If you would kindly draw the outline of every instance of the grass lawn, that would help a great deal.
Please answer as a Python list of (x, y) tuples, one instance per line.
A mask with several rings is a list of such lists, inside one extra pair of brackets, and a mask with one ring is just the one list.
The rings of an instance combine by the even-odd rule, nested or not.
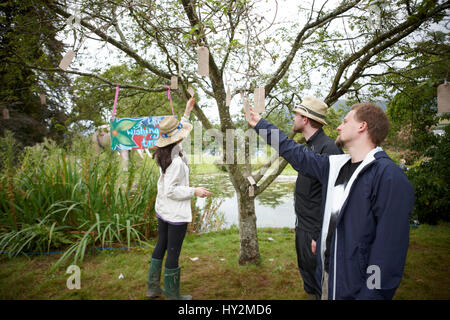
[[(258, 234), (261, 257), (260, 265), (239, 266), (237, 263), (239, 251), (239, 236), (236, 227), (223, 231), (200, 235), (188, 235), (183, 245), (180, 261), (182, 267), (181, 282), (181, 294), (188, 293), (195, 299), (282, 299), (293, 300), (306, 298), (297, 268), (293, 230), (287, 229), (260, 229)], [(59, 256), (51, 255), (26, 257), (22, 256), (11, 259), (0, 257), (0, 299), (145, 299), (148, 262), (153, 248), (126, 250), (106, 250), (94, 255), (88, 255), (81, 265), (81, 290), (70, 290), (66, 288), (66, 281), (70, 275), (62, 268), (50, 274), (49, 269)], [(434, 226), (422, 225), (417, 228), (412, 228), (406, 267), (402, 282), (394, 298), (399, 299), (450, 299), (449, 263), (450, 259), (450, 228), (446, 226)], [(121, 272), (125, 278), (119, 279)], [(195, 261), (191, 261), (195, 257), (199, 258)]]

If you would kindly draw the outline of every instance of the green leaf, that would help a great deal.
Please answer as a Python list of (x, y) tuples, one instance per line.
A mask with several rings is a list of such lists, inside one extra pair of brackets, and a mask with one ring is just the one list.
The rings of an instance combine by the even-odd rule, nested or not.
[(133, 120), (123, 119), (125, 120), (120, 120), (116, 126), (111, 129), (114, 130), (121, 131), (125, 131), (129, 130), (139, 123), (142, 120)]
[(121, 134), (119, 133), (116, 138), (119, 143), (125, 146), (129, 147), (135, 147), (136, 145), (132, 139), (128, 136), (124, 134)]

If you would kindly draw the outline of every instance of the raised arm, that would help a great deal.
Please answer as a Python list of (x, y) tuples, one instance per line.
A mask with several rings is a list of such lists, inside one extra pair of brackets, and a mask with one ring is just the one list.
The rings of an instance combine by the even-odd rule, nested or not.
[(247, 121), (263, 139), (277, 151), (279, 152), (280, 156), (290, 163), (294, 169), (307, 176), (315, 178), (323, 183), (326, 182), (328, 176), (329, 164), (328, 156), (317, 154), (309, 150), (304, 146), (290, 139), (280, 130), (275, 126), (266, 120), (262, 118), (250, 108), (250, 121)]

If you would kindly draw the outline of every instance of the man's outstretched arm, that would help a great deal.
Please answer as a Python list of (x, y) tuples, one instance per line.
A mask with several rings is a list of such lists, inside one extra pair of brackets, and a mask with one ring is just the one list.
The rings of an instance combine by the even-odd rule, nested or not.
[(309, 150), (304, 146), (290, 139), (280, 130), (275, 126), (266, 120), (261, 118), (259, 114), (254, 112), (252, 108), (250, 108), (250, 119), (248, 122), (263, 139), (277, 151), (279, 152), (280, 156), (287, 160), (296, 171), (308, 176), (313, 177), (322, 182), (326, 181), (329, 165), (328, 156), (317, 154)]

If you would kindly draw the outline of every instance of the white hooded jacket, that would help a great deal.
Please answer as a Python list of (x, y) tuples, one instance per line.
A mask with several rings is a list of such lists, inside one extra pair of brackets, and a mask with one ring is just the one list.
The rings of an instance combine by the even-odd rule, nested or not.
[(178, 156), (179, 151), (183, 152), (179, 143), (174, 149), (172, 162), (163, 174), (160, 167), (160, 177), (157, 184), (157, 195), (155, 209), (158, 215), (164, 220), (168, 222), (192, 222), (191, 198), (194, 196), (195, 187), (189, 187), (189, 170), (186, 158)]

